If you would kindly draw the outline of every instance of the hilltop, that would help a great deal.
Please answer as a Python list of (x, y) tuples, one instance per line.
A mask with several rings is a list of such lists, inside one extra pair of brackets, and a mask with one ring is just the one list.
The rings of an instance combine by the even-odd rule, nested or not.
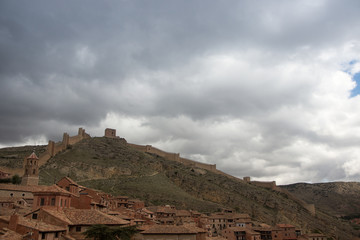
[[(359, 233), (348, 223), (329, 214), (321, 208), (317, 210), (315, 217), (297, 201), (284, 192), (257, 186), (238, 179), (214, 172), (192, 166), (188, 166), (176, 161), (170, 161), (156, 155), (142, 152), (128, 145), (124, 139), (116, 138), (94, 137), (84, 139), (62, 150), (48, 160), (40, 169), (40, 184), (50, 185), (64, 176), (69, 176), (80, 184), (91, 188), (95, 188), (116, 195), (125, 195), (145, 201), (147, 205), (171, 204), (181, 209), (191, 209), (203, 212), (214, 212), (224, 208), (231, 208), (242, 213), (248, 213), (255, 220), (273, 225), (277, 223), (290, 223), (306, 231), (321, 232), (334, 236), (339, 236), (343, 239), (349, 239)], [(0, 156), (2, 156), (4, 149), (0, 149)]]
[(335, 216), (344, 217), (355, 215), (360, 215), (360, 183), (356, 182), (332, 182), (328, 183), (317, 183), (315, 184), (299, 183), (282, 186), (282, 188), (286, 189), (298, 198), (306, 202), (316, 203), (316, 207), (327, 213)]

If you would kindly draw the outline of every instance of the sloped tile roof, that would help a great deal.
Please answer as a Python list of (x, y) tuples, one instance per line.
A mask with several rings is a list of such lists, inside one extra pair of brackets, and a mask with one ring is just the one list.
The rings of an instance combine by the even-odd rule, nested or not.
[[(37, 220), (33, 219), (29, 219), (21, 216), (18, 216), (19, 218), (18, 224), (29, 228), (35, 229), (41, 232), (48, 232), (65, 231), (67, 230), (66, 227), (57, 226), (53, 225)], [(10, 216), (1, 216), (0, 218), (8, 222), (10, 221)]]
[(295, 228), (295, 226), (288, 224), (278, 224), (275, 226), (282, 228)]
[(190, 229), (183, 226), (167, 225), (156, 225), (144, 231), (140, 234), (161, 234), (178, 235), (182, 235), (184, 234), (189, 235), (193, 235), (198, 233), (197, 231), (193, 230)]
[(66, 190), (61, 188), (55, 184), (54, 185), (48, 186), (37, 186), (37, 188), (35, 188), (31, 191), (35, 194), (38, 193), (60, 193), (69, 195), (73, 195), (73, 194)]
[(63, 211), (67, 218), (71, 221), (73, 225), (91, 225), (96, 224), (115, 225), (124, 225), (129, 224), (129, 222), (113, 216), (108, 215), (97, 210), (91, 209), (63, 209)]
[(67, 208), (58, 210), (54, 209), (42, 208), (42, 210), (64, 222), (69, 225), (92, 225), (96, 224), (113, 225), (125, 225), (130, 223), (129, 221), (119, 218), (121, 217), (111, 216), (100, 211), (92, 209), (81, 209)]
[(34, 150), (29, 157), (26, 158), (28, 159), (39, 159), (35, 153), (35, 152)]
[(22, 235), (19, 234), (13, 231), (6, 228), (2, 228), (4, 229), (0, 229), (0, 239), (13, 240), (21, 240), (23, 239)]

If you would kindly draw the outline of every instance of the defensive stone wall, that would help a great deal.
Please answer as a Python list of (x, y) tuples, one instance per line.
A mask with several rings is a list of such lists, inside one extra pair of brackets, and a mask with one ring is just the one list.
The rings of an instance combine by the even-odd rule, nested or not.
[(71, 137), (70, 137), (68, 133), (64, 133), (62, 141), (60, 142), (55, 143), (55, 142), (50, 140), (48, 144), (46, 152), (45, 152), (39, 156), (39, 166), (40, 166), (46, 163), (50, 158), (54, 156), (58, 153), (66, 149), (68, 146), (73, 145), (82, 140), (88, 138), (90, 138), (90, 135), (85, 132), (85, 129), (81, 128), (79, 128), (78, 133), (79, 134)]
[(250, 181), (251, 184), (261, 187), (270, 189), (275, 190), (276, 188), (276, 182), (274, 181), (265, 182), (257, 181)]
[(195, 161), (185, 158), (180, 157), (180, 153), (171, 153), (163, 151), (150, 145), (139, 145), (128, 143), (128, 145), (140, 151), (157, 155), (162, 157), (168, 160), (175, 161), (179, 162), (185, 165), (204, 169), (209, 171), (216, 172), (216, 164), (208, 164)]

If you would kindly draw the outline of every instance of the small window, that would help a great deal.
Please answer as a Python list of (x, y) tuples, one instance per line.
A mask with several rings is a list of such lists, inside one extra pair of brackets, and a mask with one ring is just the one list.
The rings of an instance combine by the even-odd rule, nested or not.
[(55, 238), (58, 238), (59, 236), (59, 232), (56, 232), (55, 234)]
[(13, 194), (13, 193), (11, 193), (10, 195), (12, 198)]
[(22, 196), (24, 197), (25, 195), (23, 192)]
[(40, 200), (40, 206), (44, 206), (45, 204), (45, 200), (46, 199), (42, 198)]
[(38, 218), (38, 214), (37, 213), (33, 213), (32, 215), (32, 219), (37, 219)]
[(36, 172), (35, 168), (33, 171), (33, 174), (37, 173)]
[(70, 187), (66, 187), (66, 190), (69, 191), (70, 191)]
[(46, 239), (46, 233), (42, 233), (41, 235), (41, 239)]
[(76, 226), (76, 232), (81, 232), (81, 226)]

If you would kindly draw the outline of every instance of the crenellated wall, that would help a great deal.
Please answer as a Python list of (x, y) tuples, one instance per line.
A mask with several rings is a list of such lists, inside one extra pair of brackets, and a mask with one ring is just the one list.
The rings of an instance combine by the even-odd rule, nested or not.
[(168, 160), (176, 161), (185, 164), (183, 165), (191, 166), (204, 169), (209, 171), (216, 172), (216, 164), (208, 164), (199, 162), (184, 158), (180, 157), (180, 153), (171, 153), (163, 151), (150, 145), (139, 145), (128, 143), (128, 145), (140, 151), (148, 153), (155, 154), (164, 158)]
[(55, 143), (54, 141), (49, 140), (49, 141), (46, 152), (45, 152), (39, 156), (39, 166), (40, 166), (46, 163), (50, 158), (54, 156), (58, 153), (66, 149), (69, 145), (73, 145), (82, 140), (88, 138), (90, 138), (90, 135), (85, 132), (85, 129), (81, 128), (79, 128), (78, 133), (79, 134), (71, 137), (70, 137), (68, 133), (64, 133), (62, 141), (60, 142)]

